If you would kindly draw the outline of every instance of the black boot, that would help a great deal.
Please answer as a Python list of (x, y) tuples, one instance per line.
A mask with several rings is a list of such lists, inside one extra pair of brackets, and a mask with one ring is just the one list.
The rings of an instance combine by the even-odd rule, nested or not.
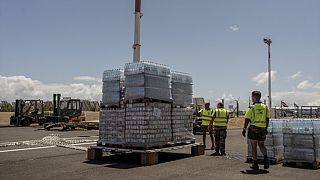
[(220, 155), (222, 156), (226, 156), (226, 155), (225, 151), (221, 151)]
[(258, 161), (256, 160), (254, 160), (253, 164), (250, 168), (255, 170), (259, 170)]
[(268, 169), (270, 165), (270, 162), (268, 157), (266, 156), (264, 156), (264, 169)]

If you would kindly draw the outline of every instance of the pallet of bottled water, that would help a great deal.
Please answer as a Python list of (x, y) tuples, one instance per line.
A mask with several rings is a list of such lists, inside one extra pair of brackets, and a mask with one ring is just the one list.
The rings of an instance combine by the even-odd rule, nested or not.
[(285, 120), (283, 129), (284, 135), (284, 164), (292, 162), (301, 162), (320, 163), (320, 119), (293, 119), (291, 120)]
[[(279, 119), (270, 119), (268, 129), (267, 128), (268, 133), (266, 137), (265, 144), (265, 146), (267, 150), (267, 154), (272, 164), (276, 164), (282, 161), (283, 159), (284, 154), (283, 137), (283, 120)], [(247, 158), (252, 160), (252, 148), (250, 143), (248, 139), (248, 154)], [(263, 154), (262, 153), (258, 147), (257, 152), (257, 156), (258, 160), (263, 160), (264, 158)]]
[(193, 83), (192, 76), (189, 74), (181, 72), (173, 71), (171, 73), (171, 90), (172, 94), (173, 104), (177, 106), (183, 106), (185, 107), (190, 106), (191, 102), (192, 104), (193, 87)]

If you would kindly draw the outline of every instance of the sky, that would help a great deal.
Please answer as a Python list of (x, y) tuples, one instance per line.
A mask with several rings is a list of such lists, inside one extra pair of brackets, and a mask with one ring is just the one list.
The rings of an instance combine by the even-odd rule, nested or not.
[[(141, 39), (141, 59), (169, 65), (171, 69), (192, 74), (194, 83), (194, 96), (203, 97), (213, 104), (221, 98), (230, 103), (239, 98), (241, 109), (246, 108), (252, 90), (261, 90), (265, 99), (267, 95), (267, 46), (263, 42), (264, 36), (273, 40), (271, 47), (272, 87), (273, 105), (279, 106), (282, 99), (290, 106), (295, 102), (299, 105), (320, 105), (320, 0), (271, 0), (267, 1), (247, 0), (142, 0)], [(123, 68), (125, 63), (131, 62), (133, 52), (134, 0), (0, 0), (0, 100), (12, 101), (17, 98), (28, 99), (42, 98), (49, 101), (54, 93), (60, 93), (64, 96), (94, 100), (101, 100), (101, 79), (103, 71), (107, 69)]]

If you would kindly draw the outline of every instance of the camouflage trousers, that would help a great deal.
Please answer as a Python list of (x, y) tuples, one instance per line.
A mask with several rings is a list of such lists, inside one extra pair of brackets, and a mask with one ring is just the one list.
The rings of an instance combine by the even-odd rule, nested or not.
[(225, 144), (227, 133), (226, 129), (228, 128), (224, 127), (215, 126), (214, 129), (215, 146), (215, 150), (218, 154), (220, 152), (221, 154), (225, 153)]

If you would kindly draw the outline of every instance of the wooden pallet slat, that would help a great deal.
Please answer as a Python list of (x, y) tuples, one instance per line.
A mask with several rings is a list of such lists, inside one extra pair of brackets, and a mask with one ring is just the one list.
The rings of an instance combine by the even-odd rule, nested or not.
[(309, 161), (287, 160), (283, 160), (283, 166), (290, 167), (294, 167), (307, 168), (307, 167), (315, 169), (319, 169), (320, 167), (320, 161)]

